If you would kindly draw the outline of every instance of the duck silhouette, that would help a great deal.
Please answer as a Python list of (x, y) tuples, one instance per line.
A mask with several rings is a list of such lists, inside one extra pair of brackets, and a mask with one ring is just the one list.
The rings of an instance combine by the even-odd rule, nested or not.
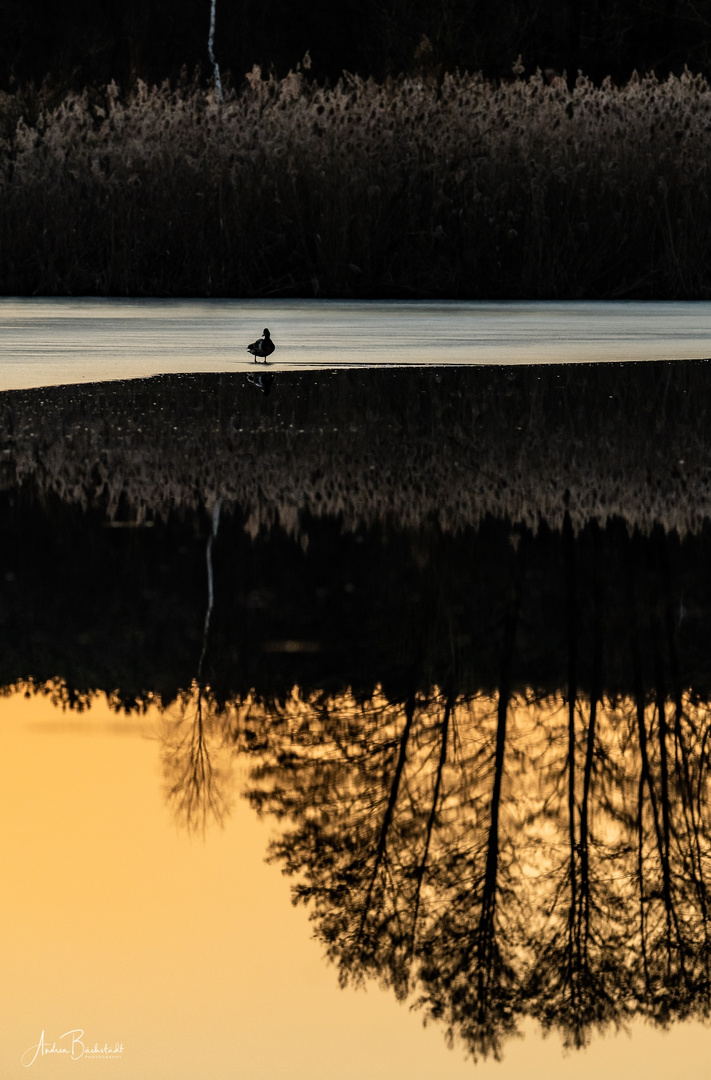
[(265, 363), (268, 356), (275, 351), (275, 346), (270, 336), (270, 332), (266, 327), (263, 331), (263, 337), (252, 343), (247, 346), (247, 349), (254, 357), (255, 364), (259, 357), (263, 358)]

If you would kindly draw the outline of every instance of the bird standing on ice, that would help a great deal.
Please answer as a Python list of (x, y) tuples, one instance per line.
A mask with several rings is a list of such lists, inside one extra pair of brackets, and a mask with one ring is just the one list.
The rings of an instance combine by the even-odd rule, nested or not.
[(263, 358), (265, 363), (268, 356), (275, 351), (275, 346), (270, 336), (269, 330), (266, 327), (263, 331), (263, 337), (252, 343), (247, 346), (247, 350), (254, 356), (254, 360), (256, 363), (258, 358)]

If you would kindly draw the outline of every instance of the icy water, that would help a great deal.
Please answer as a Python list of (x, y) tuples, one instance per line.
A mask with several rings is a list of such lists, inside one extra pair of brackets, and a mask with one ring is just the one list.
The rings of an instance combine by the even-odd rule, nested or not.
[[(565, 334), (552, 306), (434, 305), (406, 317), (409, 305), (235, 305), (4, 301), (0, 407), (0, 797), (3, 801), (0, 1075), (63, 1077), (84, 1072), (130, 1080), (412, 1078), (707, 1077), (711, 1045), (710, 802), (711, 682), (711, 380), (705, 307), (580, 305), (565, 309), (571, 362), (552, 363)], [(264, 368), (230, 355), (233, 340), (251, 340), (268, 324), (283, 358)], [(584, 363), (610, 336), (618, 318), (636, 363)], [(508, 326), (508, 360), (480, 362), (498, 327)], [(431, 365), (424, 353), (441, 343), (473, 362)]]
[(239, 371), (252, 361), (244, 348), (268, 327), (278, 348), (270, 361), (276, 371), (391, 365), (517, 364), (649, 360), (702, 359), (711, 356), (711, 303), (481, 303), (264, 301), (153, 301), (81, 299), (0, 299), (0, 389), (150, 376), (156, 374)]

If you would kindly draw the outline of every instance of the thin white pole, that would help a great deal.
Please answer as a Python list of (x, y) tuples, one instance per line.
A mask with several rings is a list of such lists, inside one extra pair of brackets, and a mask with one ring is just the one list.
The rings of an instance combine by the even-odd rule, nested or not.
[(211, 10), (210, 25), (208, 43), (208, 55), (214, 69), (215, 83), (218, 101), (222, 104), (223, 96), (219, 66), (216, 60), (214, 52), (214, 42), (216, 9), (216, 0), (211, 0)]

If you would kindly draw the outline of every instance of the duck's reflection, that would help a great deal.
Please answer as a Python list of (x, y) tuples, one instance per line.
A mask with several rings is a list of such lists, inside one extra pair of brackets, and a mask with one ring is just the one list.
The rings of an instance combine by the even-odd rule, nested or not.
[(255, 386), (266, 396), (270, 395), (275, 379), (275, 373), (261, 373), (257, 375), (247, 374), (247, 382)]

